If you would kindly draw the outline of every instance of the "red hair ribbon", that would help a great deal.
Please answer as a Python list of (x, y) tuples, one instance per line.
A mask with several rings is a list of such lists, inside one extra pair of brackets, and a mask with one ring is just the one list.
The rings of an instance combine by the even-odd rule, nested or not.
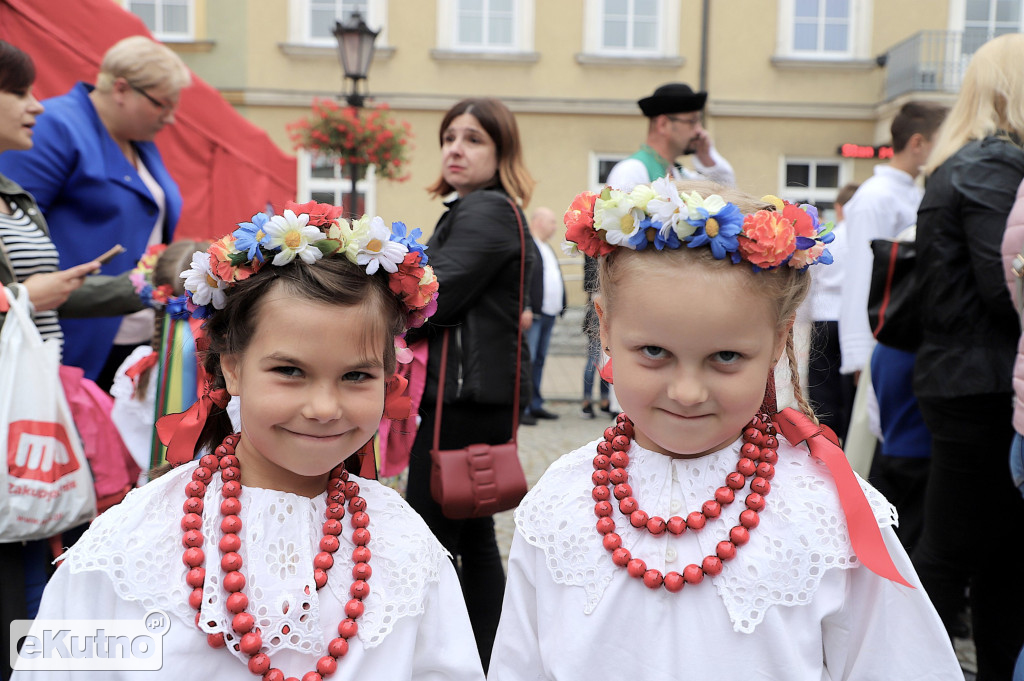
[(182, 413), (165, 415), (156, 421), (157, 432), (162, 443), (167, 446), (166, 460), (175, 467), (194, 459), (196, 446), (213, 406), (225, 408), (231, 397), (225, 388), (205, 392), (189, 409)]
[(775, 426), (793, 446), (806, 441), (811, 455), (825, 464), (835, 480), (841, 505), (846, 519), (852, 546), (857, 557), (866, 567), (880, 576), (900, 584), (913, 588), (900, 574), (893, 562), (885, 544), (875, 516), (844, 453), (838, 443), (838, 439), (830, 428), (815, 424), (808, 416), (792, 408), (785, 408), (774, 417)]
[(602, 380), (609, 384), (613, 384), (613, 377), (612, 360), (610, 356), (605, 364), (599, 370), (599, 374)]
[(157, 364), (159, 358), (157, 351), (145, 356), (126, 370), (125, 375), (132, 380), (133, 385), (137, 384), (139, 376), (145, 371), (151, 368)]
[(386, 381), (386, 388), (383, 417), (392, 420), (401, 420), (409, 418), (412, 410), (411, 397), (405, 393), (408, 386), (408, 380), (402, 376), (395, 374)]

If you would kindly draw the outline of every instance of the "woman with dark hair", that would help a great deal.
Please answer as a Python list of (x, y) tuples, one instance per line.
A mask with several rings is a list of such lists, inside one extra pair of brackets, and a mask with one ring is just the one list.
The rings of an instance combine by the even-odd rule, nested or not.
[[(447, 212), (441, 217), (428, 244), (430, 263), (444, 292), (438, 299), (438, 310), (424, 327), (409, 334), (409, 340), (428, 337), (430, 347), (426, 385), (420, 408), (422, 419), (411, 454), (407, 498), (455, 559), (482, 662), (487, 666), (501, 608), (505, 578), (491, 516), (459, 520), (447, 518), (430, 494), (431, 449), (437, 400), (444, 400), (440, 444), (441, 449), (457, 449), (473, 443), (503, 444), (512, 436), (517, 337), (521, 318), (520, 260), (523, 256), (518, 222), (527, 225), (521, 209), (529, 202), (534, 182), (524, 166), (517, 125), (511, 112), (496, 99), (465, 99), (448, 111), (440, 125), (441, 177), (428, 190), (435, 196), (458, 195), (446, 202)], [(528, 346), (524, 339), (520, 349), (520, 395), (524, 406), (530, 394)], [(443, 334), (450, 331), (445, 386), (438, 385)], [(533, 249), (526, 249), (526, 282), (533, 264)]]
[[(0, 174), (0, 288), (10, 287), (19, 298), (26, 296), (34, 310), (33, 319), (43, 339), (63, 340), (58, 316), (80, 317), (122, 314), (144, 309), (126, 273), (121, 277), (87, 276), (99, 270), (100, 262), (90, 261), (62, 270), (58, 270), (58, 252), (50, 238), (49, 228), (34, 198), (18, 184)], [(0, 546), (0, 607), (3, 650), (7, 649), (10, 620), (34, 617), (49, 571), (50, 556), (47, 540), (7, 543)], [(43, 108), (31, 91), (36, 72), (31, 58), (20, 49), (0, 40), (0, 152), (30, 149), (33, 145), (33, 126)], [(7, 679), (9, 659), (0, 666), (0, 678)], [(4, 321), (4, 314), (0, 312), (0, 327)]]

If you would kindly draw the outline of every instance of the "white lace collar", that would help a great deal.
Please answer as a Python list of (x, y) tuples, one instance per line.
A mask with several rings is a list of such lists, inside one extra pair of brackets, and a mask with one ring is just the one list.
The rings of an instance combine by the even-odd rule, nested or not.
[[(318, 656), (327, 653), (320, 620), (323, 601), (313, 582), (312, 561), (319, 549), (326, 506), (325, 493), (313, 499), (280, 491), (246, 487), (241, 495), (243, 531), (241, 550), (250, 612), (257, 620), (268, 655), (284, 648)], [(66, 567), (75, 573), (93, 570), (108, 574), (120, 598), (163, 610), (194, 627), (195, 611), (189, 607), (181, 545), (184, 487), (197, 464), (189, 463), (129, 494), (124, 501), (99, 517), (78, 543), (65, 556)], [(422, 614), (428, 585), (439, 581), (442, 562), (449, 558), (420, 517), (390, 488), (353, 476), (360, 486), (371, 518), (372, 586), (357, 634), (365, 648), (378, 646), (401, 618)], [(219, 504), (221, 483), (217, 475), (207, 488), (203, 527), (207, 570), (201, 621), (216, 624), (203, 630), (231, 632), (216, 541), (221, 537)], [(346, 518), (328, 583), (333, 611), (327, 616), (336, 617), (350, 596), (352, 558), (351, 528)], [(228, 649), (245, 663), (249, 658), (229, 645)]]
[[(780, 437), (779, 460), (759, 526), (750, 532), (750, 541), (713, 581), (737, 632), (751, 632), (773, 605), (797, 605), (810, 601), (827, 569), (844, 569), (859, 565), (849, 542), (846, 523), (829, 470), (810, 456), (805, 447), (794, 447)], [(518, 529), (528, 542), (544, 551), (552, 579), (558, 584), (578, 587), (585, 592), (585, 613), (592, 613), (614, 578), (630, 579), (621, 568), (614, 565), (597, 532), (591, 477), (597, 440), (558, 459), (525, 498), (514, 515)], [(644, 449), (634, 442), (630, 450), (629, 481), (640, 506), (651, 515), (684, 517), (712, 497), (738, 462), (740, 440), (725, 449), (699, 459), (678, 460)], [(736, 501), (725, 507), (720, 518), (709, 521), (704, 530), (676, 537), (667, 533), (657, 537), (633, 527), (615, 510), (617, 530), (625, 548), (646, 561), (649, 568), (680, 571), (688, 564), (701, 562), (737, 523), (749, 487), (736, 493)], [(896, 525), (896, 511), (876, 490), (860, 480), (880, 526)], [(675, 547), (687, 543), (692, 550), (674, 559)]]

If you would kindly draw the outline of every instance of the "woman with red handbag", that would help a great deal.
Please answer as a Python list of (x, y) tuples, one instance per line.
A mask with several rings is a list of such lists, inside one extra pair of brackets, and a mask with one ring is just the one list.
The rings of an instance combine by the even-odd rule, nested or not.
[[(503, 103), (493, 99), (466, 99), (449, 109), (440, 126), (441, 178), (429, 189), (434, 196), (453, 196), (427, 245), (429, 258), (444, 293), (438, 297), (438, 309), (426, 325), (409, 333), (407, 341), (427, 338), (430, 346), (426, 385), (419, 411), (423, 418), (411, 453), (407, 499), (455, 559), (481, 659), (486, 670), (503, 599), (505, 577), (491, 516), (457, 519), (446, 517), (431, 493), (432, 450), (436, 406), (443, 404), (439, 443), (440, 450), (457, 449), (473, 444), (499, 445), (510, 441), (516, 424), (515, 385), (522, 396), (530, 395), (528, 346), (522, 341), (523, 275), (528, 279), (532, 264), (532, 250), (522, 248), (524, 219), (522, 211), (530, 199), (534, 182), (523, 164), (520, 139), (514, 117)], [(446, 333), (448, 338), (444, 385), (439, 385), (442, 349)]]

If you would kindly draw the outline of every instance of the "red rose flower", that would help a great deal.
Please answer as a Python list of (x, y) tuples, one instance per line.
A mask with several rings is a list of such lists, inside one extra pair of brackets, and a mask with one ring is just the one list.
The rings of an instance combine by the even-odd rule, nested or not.
[(615, 247), (603, 240), (593, 228), (594, 220), (594, 206), (598, 195), (592, 192), (583, 192), (576, 196), (563, 216), (563, 220), (566, 227), (566, 240), (575, 243), (581, 252), (592, 257), (596, 257), (612, 252)]
[(815, 238), (816, 234), (813, 219), (805, 211), (795, 204), (785, 204), (782, 215), (793, 222), (795, 235), (811, 238)]
[(309, 215), (308, 225), (318, 227), (330, 224), (343, 215), (343, 208), (327, 204), (319, 203), (315, 201), (310, 201), (303, 204), (298, 204), (290, 201), (285, 204), (284, 209), (293, 211), (296, 215), (304, 213)]

